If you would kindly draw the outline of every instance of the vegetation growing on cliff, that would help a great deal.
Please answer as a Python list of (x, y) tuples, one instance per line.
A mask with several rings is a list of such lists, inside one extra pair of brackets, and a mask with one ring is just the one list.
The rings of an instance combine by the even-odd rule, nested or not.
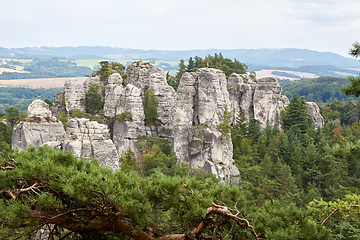
[(91, 114), (95, 114), (96, 113), (102, 108), (103, 104), (101, 96), (98, 92), (99, 88), (100, 87), (96, 84), (92, 84), (89, 88), (88, 92), (85, 94), (86, 100), (86, 112)]
[(131, 111), (126, 111), (122, 112), (122, 113), (118, 115), (118, 117), (120, 121), (121, 122), (128, 121), (132, 121), (132, 115)]
[(145, 91), (143, 101), (144, 112), (145, 116), (145, 120), (144, 120), (146, 125), (154, 125), (158, 117), (157, 111), (157, 107), (159, 102), (156, 97), (154, 91), (150, 88)]
[(115, 62), (102, 61), (98, 64), (100, 64), (100, 68), (98, 71), (100, 75), (100, 79), (103, 81), (106, 81), (112, 73), (113, 74), (115, 70), (116, 71), (120, 73), (122, 77), (125, 77), (125, 72), (124, 74), (125, 66), (119, 63)]
[(221, 121), (221, 124), (217, 125), (217, 127), (219, 127), (222, 134), (222, 140), (226, 142), (230, 137), (231, 129), (231, 125), (232, 112), (228, 110), (227, 106), (225, 106), (225, 107)]

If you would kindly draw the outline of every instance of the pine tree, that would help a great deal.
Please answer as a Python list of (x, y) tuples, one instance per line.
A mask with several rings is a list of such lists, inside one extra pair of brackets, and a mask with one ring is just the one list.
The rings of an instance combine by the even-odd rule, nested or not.
[(282, 115), (282, 119), (284, 124), (284, 128), (288, 129), (292, 126), (297, 126), (301, 130), (301, 134), (306, 132), (311, 121), (312, 121), (308, 113), (307, 106), (304, 97), (299, 98), (298, 94), (294, 94), (294, 95), (291, 99), (291, 103), (287, 106), (285, 111)]
[(241, 108), (238, 115), (236, 118), (235, 123), (231, 130), (231, 136), (233, 147), (234, 157), (235, 159), (240, 157), (240, 156), (241, 150), (240, 152), (241, 144), (242, 140), (249, 137), (249, 123), (248, 123), (244, 112)]
[(190, 57), (188, 63), (188, 65), (186, 67), (186, 72), (192, 72), (193, 71), (195, 67), (195, 63), (193, 59), (191, 58), (193, 57)]
[(146, 90), (144, 94), (143, 103), (144, 108), (145, 120), (144, 120), (147, 125), (154, 125), (156, 120), (158, 117), (157, 111), (157, 107), (159, 102), (156, 97), (154, 91), (150, 88)]
[(201, 57), (197, 56), (194, 57), (195, 61), (194, 66), (194, 71), (196, 71), (196, 70), (204, 67), (204, 61)]
[(99, 93), (98, 92), (99, 86), (96, 84), (92, 84), (89, 88), (88, 92), (85, 94), (86, 100), (86, 112), (91, 114), (95, 114), (96, 113), (101, 109), (103, 104), (102, 99)]
[(186, 71), (186, 68), (184, 60), (180, 60), (179, 64), (179, 68), (176, 74), (175, 75), (175, 79), (177, 80), (174, 80), (178, 83), (180, 83), (180, 80), (182, 76)]

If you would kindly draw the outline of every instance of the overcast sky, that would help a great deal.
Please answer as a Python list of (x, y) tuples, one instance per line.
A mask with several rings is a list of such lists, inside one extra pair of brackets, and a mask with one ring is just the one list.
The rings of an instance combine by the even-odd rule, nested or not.
[(108, 46), (124, 48), (171, 50), (210, 49), (231, 49), (288, 48), (296, 48), (309, 49), (324, 52), (333, 52), (346, 56), (352, 43), (360, 40), (360, 0), (198, 0), (99, 0), (95, 1), (91, 0), (84, 1), (80, 0), (0, 0), (0, 21), (1, 25), (0, 40), (0, 47), (79, 46)]

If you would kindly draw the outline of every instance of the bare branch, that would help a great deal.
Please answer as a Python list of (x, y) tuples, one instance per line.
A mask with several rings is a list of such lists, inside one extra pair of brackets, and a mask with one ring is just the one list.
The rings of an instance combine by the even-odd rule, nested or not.
[(35, 183), (31, 186), (27, 188), (24, 188), (20, 189), (17, 195), (17, 198), (20, 198), (20, 195), (25, 192), (35, 189), (39, 189), (36, 187), (38, 184), (37, 182)]
[(327, 216), (322, 222), (321, 225), (323, 225), (335, 212), (339, 210), (338, 208), (336, 209), (334, 209), (332, 213)]

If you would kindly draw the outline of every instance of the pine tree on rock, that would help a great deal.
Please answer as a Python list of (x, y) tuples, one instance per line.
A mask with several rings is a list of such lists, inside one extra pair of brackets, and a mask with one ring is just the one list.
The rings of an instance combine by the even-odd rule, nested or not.
[(186, 67), (186, 72), (192, 72), (193, 71), (195, 67), (195, 63), (192, 57), (190, 57), (188, 63), (188, 65)]

